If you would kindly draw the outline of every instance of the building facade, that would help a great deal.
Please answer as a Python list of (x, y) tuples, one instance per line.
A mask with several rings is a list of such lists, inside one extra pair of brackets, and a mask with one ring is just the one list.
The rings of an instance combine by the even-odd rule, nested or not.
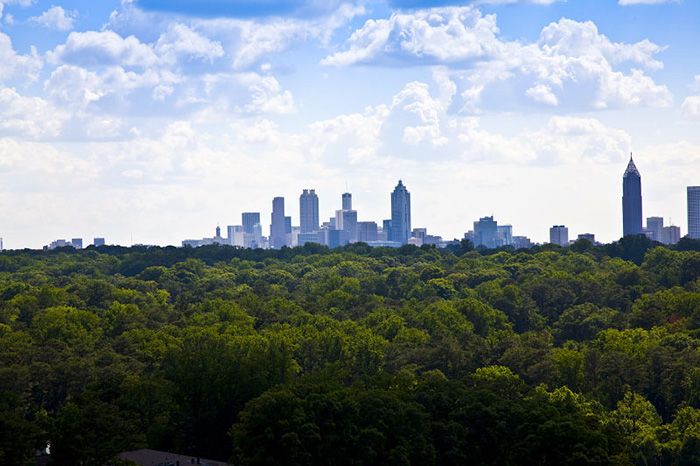
[(363, 221), (357, 223), (357, 240), (365, 243), (378, 240), (378, 226), (376, 222), (370, 221)]
[(352, 197), (351, 193), (342, 193), (342, 210), (352, 210)]
[(663, 217), (648, 217), (646, 220), (646, 227), (643, 232), (652, 240), (661, 242), (661, 237), (664, 226), (664, 222)]
[(497, 225), (497, 229), (496, 244), (497, 247), (507, 246), (511, 246), (513, 242), (512, 225)]
[(688, 220), (688, 236), (693, 239), (700, 239), (700, 186), (689, 186), (687, 189), (687, 198)]
[(481, 217), (477, 222), (474, 222), (473, 238), (472, 240), (474, 247), (480, 247), (493, 248), (497, 247), (497, 241), (498, 227), (497, 223), (493, 218), (493, 216)]
[(301, 234), (317, 232), (319, 229), (319, 199), (314, 189), (304, 189), (300, 197), (300, 230)]
[(643, 234), (642, 223), (642, 203), (641, 176), (631, 156), (630, 160), (623, 176), (623, 196), (622, 200), (623, 208), (623, 236)]
[(568, 235), (568, 228), (563, 225), (556, 225), (551, 227), (549, 231), (550, 235), (550, 243), (558, 245), (564, 247), (568, 246), (569, 242)]
[(669, 245), (674, 245), (680, 241), (681, 235), (680, 227), (671, 225), (672, 226), (663, 227), (661, 233), (659, 241), (664, 244)]
[(242, 215), (242, 225), (245, 233), (252, 234), (254, 233), (255, 225), (260, 224), (260, 212), (243, 212)]
[(402, 244), (407, 244), (411, 234), (411, 207), (410, 194), (400, 179), (397, 185), (391, 195), (391, 228), (388, 240)]
[[(270, 247), (277, 249), (288, 245), (287, 240), (287, 224), (285, 214), (284, 197), (276, 197), (273, 199), (272, 208), (270, 230)], [(290, 231), (291, 229), (291, 221), (290, 223)]]

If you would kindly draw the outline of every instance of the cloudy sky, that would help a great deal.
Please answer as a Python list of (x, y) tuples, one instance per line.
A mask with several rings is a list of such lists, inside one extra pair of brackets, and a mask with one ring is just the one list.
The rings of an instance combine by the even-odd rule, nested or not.
[(421, 0), (68, 0), (64, 1), (0, 0), (0, 233), (6, 248), (39, 247), (57, 238), (106, 236), (109, 243), (179, 244), (182, 239), (211, 236), (216, 225), (239, 224), (241, 211), (259, 211), (268, 225), (272, 196), (286, 196), (288, 212), (298, 225), (298, 196), (303, 188), (317, 188), (323, 218), (340, 206), (340, 193), (351, 190), (361, 220), (380, 220), (389, 216), (389, 194), (400, 177), (412, 193), (413, 225), (447, 237), (460, 237), (479, 216), (492, 215), (501, 223), (514, 225), (514, 232), (544, 242), (551, 224), (567, 224), (571, 235), (590, 231), (606, 242), (621, 236), (621, 177), (631, 150), (642, 176), (645, 216), (660, 215), (687, 231), (685, 187), (700, 182), (700, 2), (685, 0), (483, 0), (479, 1)]

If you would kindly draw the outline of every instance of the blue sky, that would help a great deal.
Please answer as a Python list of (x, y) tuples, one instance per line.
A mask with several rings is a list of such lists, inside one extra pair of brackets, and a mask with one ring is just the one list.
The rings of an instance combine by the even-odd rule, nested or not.
[(410, 0), (194, 1), (190, 0), (54, 1), (0, 0), (0, 208), (5, 215), (0, 230), (6, 247), (40, 247), (55, 238), (104, 236), (116, 243), (178, 244), (183, 239), (210, 235), (216, 225), (239, 224), (241, 211), (260, 211), (266, 224), (273, 196), (285, 195), (289, 214), (298, 222), (298, 196), (303, 188), (317, 188), (323, 217), (331, 216), (348, 186), (361, 220), (381, 220), (389, 215), (389, 194), (400, 177), (412, 193), (414, 225), (449, 238), (462, 236), (475, 219), (488, 214), (514, 227), (514, 232), (544, 242), (551, 224), (568, 224), (571, 235), (590, 231), (606, 242), (621, 234), (621, 177), (631, 150), (642, 174), (645, 216), (661, 216), (686, 230), (685, 186), (700, 184), (700, 2), (647, 0), (513, 0), (461, 2)]

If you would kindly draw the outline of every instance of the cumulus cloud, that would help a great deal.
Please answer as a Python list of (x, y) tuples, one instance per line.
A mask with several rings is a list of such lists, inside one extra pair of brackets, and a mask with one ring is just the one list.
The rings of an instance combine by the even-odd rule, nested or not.
[(160, 36), (154, 47), (155, 52), (167, 63), (173, 63), (177, 61), (178, 57), (183, 57), (198, 59), (211, 63), (216, 59), (224, 56), (224, 50), (220, 42), (210, 40), (184, 24), (176, 23), (171, 25), (165, 33)]
[(66, 63), (85, 66), (104, 65), (116, 65), (145, 68), (157, 64), (158, 57), (150, 46), (141, 42), (138, 38), (131, 36), (124, 38), (111, 30), (101, 31), (71, 32), (65, 43), (58, 46), (48, 54), (50, 61), (57, 63)]
[[(536, 103), (552, 106), (566, 105), (575, 108), (603, 108), (633, 106), (665, 107), (671, 105), (672, 97), (667, 87), (656, 83), (643, 70), (658, 70), (664, 66), (656, 57), (664, 48), (645, 39), (633, 44), (613, 42), (600, 32), (592, 21), (580, 22), (564, 18), (543, 28), (537, 41), (527, 44), (500, 40), (495, 15), (484, 15), (474, 7), (446, 7), (408, 12), (395, 12), (387, 19), (369, 20), (349, 37), (343, 50), (331, 54), (322, 60), (323, 65), (346, 66), (358, 64), (372, 64), (393, 66), (442, 64), (459, 74), (467, 85), (461, 91), (464, 101), (462, 107), (465, 111), (476, 112), (492, 92), (497, 96), (505, 90), (520, 93)], [(622, 64), (634, 66), (630, 71), (617, 67)]]
[(0, 31), (0, 63), (3, 63), (0, 67), (0, 82), (4, 82), (10, 79), (17, 78), (25, 78), (33, 81), (37, 78), (43, 64), (34, 47), (32, 47), (30, 55), (20, 55), (14, 49), (10, 37)]
[(326, 65), (343, 66), (356, 64), (389, 63), (397, 62), (444, 63), (461, 62), (497, 55), (502, 45), (495, 36), (498, 32), (495, 15), (483, 16), (478, 10), (468, 7), (449, 7), (417, 11), (409, 13), (395, 12), (387, 19), (370, 19), (359, 29), (354, 32), (347, 41), (346, 50), (334, 53), (323, 59), (322, 63)]
[[(0, 19), (4, 18), (3, 17), (4, 7), (7, 5), (17, 5), (23, 7), (27, 7), (32, 4), (34, 0), (0, 0)], [(12, 15), (6, 15), (4, 19), (7, 24), (12, 24)]]
[(257, 65), (262, 58), (285, 50), (292, 46), (308, 42), (314, 40), (325, 46), (329, 42), (334, 32), (365, 11), (362, 5), (344, 3), (328, 15), (317, 18), (284, 18), (250, 19), (246, 20), (227, 18), (202, 19), (195, 22), (198, 28), (210, 34), (229, 38), (234, 45), (231, 51), (233, 58), (233, 67), (237, 69), (245, 69)]
[(694, 96), (689, 96), (684, 99), (681, 109), (683, 114), (686, 118), (693, 119), (700, 119), (700, 95), (696, 95)]
[(31, 17), (28, 21), (50, 29), (55, 29), (61, 31), (67, 31), (73, 29), (77, 13), (72, 11), (66, 12), (61, 6), (53, 6), (41, 14), (42, 15)]
[(542, 84), (538, 84), (526, 90), (526, 95), (535, 101), (544, 104), (552, 106), (557, 106), (559, 101), (552, 91), (549, 85)]
[[(681, 106), (681, 112), (684, 117), (692, 120), (696, 119), (700, 119), (700, 95), (692, 95), (686, 97), (683, 102)], [(693, 82), (690, 87), (693, 91), (700, 91), (700, 75), (696, 75)]]
[(0, 88), (0, 134), (26, 137), (30, 139), (44, 139), (58, 136), (68, 116), (64, 111), (58, 109), (43, 99), (36, 97), (26, 97), (18, 94), (16, 90), (11, 88)]

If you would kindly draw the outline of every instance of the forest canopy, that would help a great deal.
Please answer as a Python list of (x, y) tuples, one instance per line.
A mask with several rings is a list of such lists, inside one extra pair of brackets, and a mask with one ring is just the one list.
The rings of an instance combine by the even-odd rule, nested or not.
[(527, 250), (473, 250), (467, 242), (447, 249), (407, 246), (398, 249), (372, 248), (360, 243), (334, 250), (315, 245), (272, 251), (213, 246), (200, 248), (110, 247), (48, 251), (6, 251), (0, 254), (0, 464), (34, 464), (36, 452), (50, 447), (52, 465), (105, 465), (119, 452), (147, 447), (250, 465), (483, 464), (487, 465), (700, 464), (700, 245), (686, 239), (673, 249), (632, 237), (599, 247), (582, 240), (568, 248), (546, 246)]

